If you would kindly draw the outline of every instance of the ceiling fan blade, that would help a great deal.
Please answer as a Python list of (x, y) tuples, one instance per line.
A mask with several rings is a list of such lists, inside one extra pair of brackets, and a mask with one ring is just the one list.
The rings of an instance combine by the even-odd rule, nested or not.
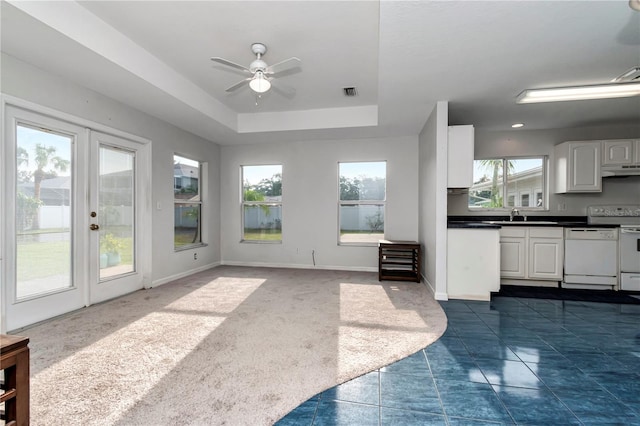
[(251, 78), (246, 78), (248, 79), (244, 79), (237, 83), (231, 86), (224, 91), (228, 92), (231, 92), (236, 90), (245, 85), (247, 81), (251, 80)]
[(219, 57), (212, 57), (211, 60), (226, 66), (240, 70), (244, 72), (250, 73), (249, 69), (243, 66), (227, 60), (223, 58)]
[(291, 68), (298, 67), (300, 66), (301, 60), (295, 56), (275, 64), (267, 67), (265, 71), (266, 74), (273, 74), (281, 72)]

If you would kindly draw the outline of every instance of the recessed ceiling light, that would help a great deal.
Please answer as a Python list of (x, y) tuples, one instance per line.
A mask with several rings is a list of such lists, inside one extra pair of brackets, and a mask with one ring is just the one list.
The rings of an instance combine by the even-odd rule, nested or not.
[(513, 123), (511, 127), (514, 128), (520, 128), (524, 126), (524, 124), (522, 123), (515, 123), (514, 125)]

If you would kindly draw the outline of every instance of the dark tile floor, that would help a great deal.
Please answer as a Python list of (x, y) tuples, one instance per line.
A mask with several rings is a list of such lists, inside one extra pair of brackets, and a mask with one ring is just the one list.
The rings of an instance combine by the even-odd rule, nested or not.
[(297, 425), (472, 425), (495, 424), (576, 425), (640, 425), (640, 305), (630, 305), (505, 297), (498, 297), (489, 302), (451, 301), (441, 303), (449, 321), (447, 331), (438, 341), (409, 357), (316, 395), (302, 404), (277, 423), (278, 426)]

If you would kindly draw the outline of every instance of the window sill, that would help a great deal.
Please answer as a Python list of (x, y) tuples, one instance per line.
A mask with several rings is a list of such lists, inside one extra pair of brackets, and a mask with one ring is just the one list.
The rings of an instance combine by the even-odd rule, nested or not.
[(481, 212), (493, 212), (510, 213), (514, 208), (522, 212), (548, 212), (551, 210), (548, 208), (544, 208), (522, 207), (516, 207), (512, 208), (468, 208), (468, 211), (476, 213)]
[(240, 240), (240, 243), (243, 244), (282, 244), (282, 240)]
[(338, 242), (338, 246), (359, 247), (377, 247), (379, 243), (380, 242)]

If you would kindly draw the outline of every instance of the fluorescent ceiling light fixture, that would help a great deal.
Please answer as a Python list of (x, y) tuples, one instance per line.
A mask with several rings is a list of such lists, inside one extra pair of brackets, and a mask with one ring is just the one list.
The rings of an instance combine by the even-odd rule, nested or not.
[(262, 71), (257, 71), (253, 79), (249, 83), (250, 88), (254, 91), (258, 93), (263, 93), (269, 90), (271, 86), (270, 82), (266, 79)]
[(551, 102), (581, 100), (615, 98), (640, 96), (640, 82), (626, 82), (624, 83), (611, 83), (598, 85), (567, 87), (543, 89), (529, 89), (524, 91), (517, 96), (516, 102), (520, 104), (531, 103)]
[(522, 123), (516, 123), (511, 126), (513, 128), (520, 128), (524, 126), (524, 124)]

